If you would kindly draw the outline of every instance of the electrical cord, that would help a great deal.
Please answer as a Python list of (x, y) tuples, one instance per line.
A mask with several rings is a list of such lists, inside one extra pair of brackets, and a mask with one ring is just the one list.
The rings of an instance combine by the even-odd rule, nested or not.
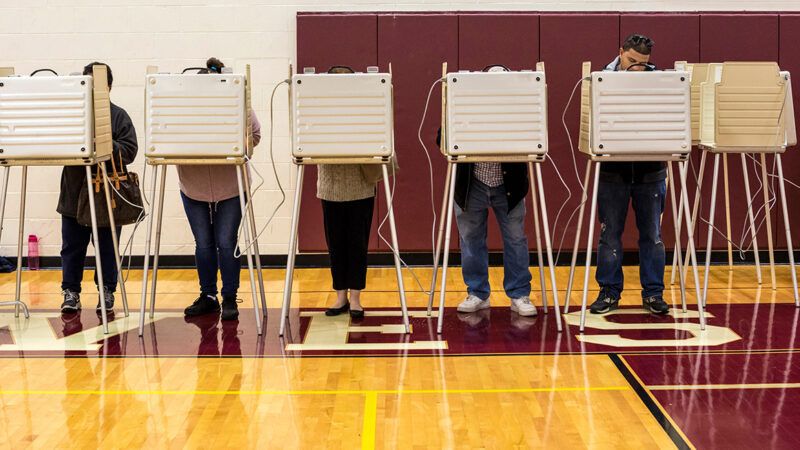
[[(281, 200), (273, 210), (263, 227), (255, 234), (255, 230), (251, 230), (252, 239), (249, 245), (243, 248), (238, 244), (233, 255), (237, 258), (241, 256), (243, 251), (249, 251), (269, 226), (286, 200), (286, 192), (282, 185), (278, 172), (274, 156), (274, 101), (275, 95), (279, 87), (284, 84), (289, 84), (291, 80), (285, 79), (276, 84), (273, 89), (270, 98), (270, 122), (269, 145), (269, 155), (272, 168), (281, 196)], [(244, 221), (248, 219), (255, 193), (265, 182), (264, 178), (260, 173), (255, 166), (251, 166), (247, 163), (246, 167), (252, 167), (252, 169), (260, 179), (260, 183), (254, 187), (250, 185), (249, 198), (246, 202), (245, 214), (237, 232), (237, 242), (241, 241), (241, 233), (245, 223)], [(245, 161), (249, 163), (250, 159), (248, 156)], [(296, 189), (303, 189), (300, 185)]]

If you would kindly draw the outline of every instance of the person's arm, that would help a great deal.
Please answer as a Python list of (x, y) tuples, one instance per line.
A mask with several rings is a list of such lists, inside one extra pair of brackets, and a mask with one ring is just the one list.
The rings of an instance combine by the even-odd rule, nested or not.
[(124, 165), (130, 165), (134, 160), (138, 152), (138, 142), (134, 126), (132, 121), (128, 114), (123, 110), (119, 108), (119, 113), (115, 115), (112, 119), (113, 155), (115, 161), (119, 161), (120, 156)]
[(258, 145), (261, 139), (261, 125), (254, 111), (252, 109), (250, 112), (250, 116), (252, 128), (253, 144), (254, 147)]

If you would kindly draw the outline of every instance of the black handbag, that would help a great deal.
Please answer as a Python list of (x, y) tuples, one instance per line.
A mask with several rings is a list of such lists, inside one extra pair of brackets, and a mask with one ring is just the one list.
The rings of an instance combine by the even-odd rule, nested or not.
[[(144, 214), (144, 210), (138, 175), (132, 172), (126, 171), (119, 173), (113, 157), (111, 158), (112, 172), (109, 177), (111, 201), (115, 224), (117, 227), (136, 223)], [(98, 227), (110, 227), (104, 187), (100, 168), (98, 166), (95, 178), (92, 182), (97, 224)], [(83, 183), (78, 199), (77, 218), (78, 223), (84, 226), (91, 226), (91, 210), (90, 212), (88, 185)], [(119, 160), (121, 169), (123, 167), (121, 154)]]

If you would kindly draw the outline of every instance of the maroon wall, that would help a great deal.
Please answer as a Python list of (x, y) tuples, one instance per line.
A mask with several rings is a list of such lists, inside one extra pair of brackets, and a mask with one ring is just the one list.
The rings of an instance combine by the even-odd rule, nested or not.
[[(757, 60), (779, 61), (782, 68), (795, 73), (794, 92), (800, 93), (800, 14), (672, 13), (445, 13), (298, 13), (298, 67), (315, 66), (319, 72), (334, 64), (348, 64), (360, 69), (368, 65), (378, 65), (385, 71), (392, 62), (395, 89), (396, 145), (400, 168), (395, 199), (399, 238), (403, 252), (431, 249), (431, 211), (427, 161), (416, 135), (429, 87), (441, 74), (441, 63), (448, 62), (449, 70), (478, 70), (489, 64), (504, 64), (513, 69), (532, 69), (537, 61), (545, 61), (549, 91), (550, 159), (543, 167), (551, 227), (560, 208), (564, 207), (555, 232), (556, 247), (563, 236), (565, 249), (571, 248), (575, 222), (565, 229), (566, 221), (578, 204), (579, 185), (561, 117), (572, 89), (580, 75), (580, 62), (590, 60), (595, 70), (601, 68), (617, 54), (621, 38), (634, 32), (650, 35), (656, 42), (653, 59), (660, 67), (671, 67), (676, 60), (698, 61)], [(304, 186), (300, 246), (303, 251), (325, 250), (319, 203), (314, 197), (315, 169), (309, 168)], [(440, 205), (446, 165), (433, 141), (440, 118), (440, 89), (435, 88), (422, 136), (433, 158), (436, 210)], [(733, 237), (738, 242), (745, 219), (741, 162), (737, 156), (729, 158)], [(783, 158), (787, 178), (800, 181), (800, 159), (792, 148)], [(566, 118), (573, 139), (577, 137), (578, 103), (574, 98)], [(663, 226), (665, 242), (673, 242), (671, 210), (669, 203)], [(773, 221), (779, 247), (786, 247), (782, 221), (777, 214)], [(706, 165), (703, 216), (707, 218), (711, 164)], [(490, 220), (490, 248), (499, 249), (502, 245), (495, 227)], [(625, 235), (625, 248), (635, 250), (637, 237), (634, 231)], [(574, 194), (570, 200), (552, 164), (557, 167)], [(386, 206), (380, 191), (376, 221), (386, 213)], [(586, 160), (577, 155), (578, 174), (583, 178)], [(793, 223), (800, 224), (800, 207), (791, 209)], [(717, 222), (724, 231), (724, 208), (718, 208)], [(705, 247), (706, 228), (700, 224), (700, 246)], [(388, 250), (373, 236), (372, 249)], [(797, 188), (787, 186), (790, 201), (797, 196)], [(754, 192), (759, 185), (755, 174), (751, 173), (751, 186)], [(715, 238), (715, 248), (725, 248), (724, 239)], [(800, 94), (795, 94), (796, 110), (800, 110)], [(794, 232), (795, 245), (800, 244), (800, 232)], [(692, 156), (698, 168), (699, 152)], [(627, 226), (635, 230), (631, 216)], [(764, 244), (766, 229), (759, 234)], [(695, 191), (690, 175), (690, 192)]]

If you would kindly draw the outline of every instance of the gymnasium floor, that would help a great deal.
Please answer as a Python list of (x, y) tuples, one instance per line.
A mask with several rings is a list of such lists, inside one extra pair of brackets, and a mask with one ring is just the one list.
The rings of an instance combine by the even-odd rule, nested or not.
[[(23, 293), (33, 311), (31, 320), (15, 319), (11, 309), (0, 312), (0, 441), (4, 447), (159, 448), (474, 448), (799, 448), (800, 365), (793, 357), (800, 347), (797, 335), (799, 310), (793, 306), (788, 268), (777, 267), (777, 290), (771, 288), (768, 268), (759, 289), (753, 267), (716, 266), (711, 273), (707, 331), (700, 333), (692, 289), (688, 314), (674, 308), (671, 317), (655, 318), (639, 309), (637, 267), (626, 267), (625, 309), (603, 317), (588, 316), (586, 333), (578, 333), (577, 294), (563, 333), (557, 332), (554, 313), (526, 319), (511, 313), (504, 295), (493, 296), (493, 309), (462, 316), (454, 308), (463, 295), (458, 269), (449, 272), (444, 334), (438, 338), (434, 319), (425, 314), (427, 298), (406, 272), (413, 331), (403, 335), (393, 268), (371, 269), (363, 301), (368, 310), (362, 323), (350, 323), (349, 317), (327, 318), (321, 310), (332, 301), (327, 269), (298, 269), (293, 289), (294, 307), (286, 339), (278, 339), (277, 329), (284, 270), (264, 270), (270, 315), (264, 336), (257, 336), (252, 309), (245, 308), (238, 323), (220, 323), (214, 316), (185, 321), (180, 310), (196, 296), (195, 274), (189, 270), (162, 270), (159, 275), (157, 313), (140, 340), (137, 331), (142, 272), (131, 272), (128, 285), (131, 316), (123, 317), (120, 296), (110, 334), (104, 338), (94, 309), (96, 294), (85, 294), (81, 316), (60, 317), (59, 271), (25, 272)], [(0, 294), (9, 299), (14, 293), (14, 274), (0, 275)], [(502, 286), (502, 269), (491, 269), (493, 287)], [(243, 306), (252, 305), (243, 271)], [(665, 296), (679, 305), (679, 290), (673, 286)], [(566, 286), (567, 268), (558, 268), (559, 287)], [(431, 275), (421, 268), (416, 271), (426, 285)]]

